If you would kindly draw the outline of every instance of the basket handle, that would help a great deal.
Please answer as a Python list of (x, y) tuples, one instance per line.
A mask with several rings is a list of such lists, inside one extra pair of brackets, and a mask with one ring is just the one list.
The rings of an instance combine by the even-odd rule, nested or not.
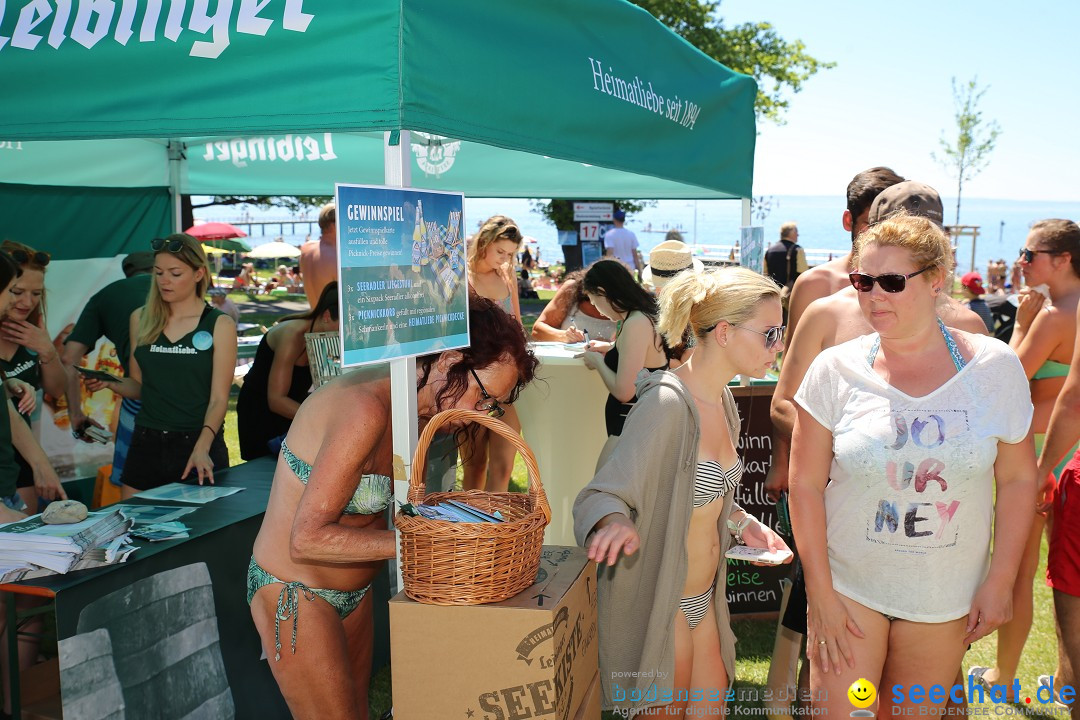
[(409, 502), (415, 504), (423, 501), (426, 495), (425, 471), (427, 462), (427, 452), (435, 432), (448, 423), (464, 420), (485, 426), (511, 443), (521, 455), (528, 471), (529, 486), (528, 491), (545, 516), (547, 522), (550, 523), (551, 515), (550, 507), (543, 488), (537, 462), (533, 453), (520, 434), (515, 432), (509, 425), (484, 413), (474, 410), (452, 409), (437, 413), (428, 423), (418, 440), (417, 448), (411, 468), (408, 498)]

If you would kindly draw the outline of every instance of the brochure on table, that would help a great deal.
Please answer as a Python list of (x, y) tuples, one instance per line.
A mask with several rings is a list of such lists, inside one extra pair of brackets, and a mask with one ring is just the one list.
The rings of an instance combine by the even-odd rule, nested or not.
[(463, 194), (355, 185), (339, 184), (335, 185), (338, 235), (339, 295), (341, 314), (342, 366), (349, 367), (459, 348), (469, 345), (465, 244), (462, 209)]

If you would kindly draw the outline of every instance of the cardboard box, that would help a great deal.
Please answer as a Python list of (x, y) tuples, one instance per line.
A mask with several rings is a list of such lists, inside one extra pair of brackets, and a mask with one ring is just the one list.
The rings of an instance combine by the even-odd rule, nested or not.
[(476, 720), (522, 720), (535, 717), (574, 720), (594, 684), (599, 708), (597, 613), (595, 567), (581, 547), (544, 547), (537, 580), (529, 589), (501, 603), (471, 606), (441, 606), (416, 603), (400, 593), (389, 602), (391, 644), (394, 720), (430, 720), (434, 718), (472, 718)]
[(602, 711), (602, 701), (599, 672), (597, 672), (588, 690), (582, 699), (581, 704), (573, 720), (600, 720)]

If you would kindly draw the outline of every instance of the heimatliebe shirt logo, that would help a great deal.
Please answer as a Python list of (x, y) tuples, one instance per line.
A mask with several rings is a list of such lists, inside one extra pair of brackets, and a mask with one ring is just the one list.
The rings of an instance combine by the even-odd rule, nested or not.
[(187, 346), (163, 346), (155, 344), (150, 345), (149, 352), (154, 353), (191, 355), (198, 354), (199, 351), (193, 347)]
[(135, 44), (167, 40), (176, 44), (195, 35), (204, 35), (212, 39), (191, 42), (189, 56), (216, 59), (230, 46), (230, 32), (262, 36), (279, 20), (284, 30), (305, 33), (314, 15), (303, 12), (303, 0), (239, 0), (237, 12), (233, 15), (234, 2), (216, 2), (212, 13), (207, 2), (195, 2), (187, 15), (187, 0), (172, 0), (138, 3), (127, 0), (57, 0), (55, 4), (38, 0), (24, 0), (21, 4), (0, 2), (0, 51), (19, 49), (44, 51), (61, 48), (69, 39), (90, 50), (109, 36), (124, 47), (134, 39)]
[(36, 363), (36, 360), (28, 360), (14, 367), (5, 374), (9, 377), (19, 377), (24, 372), (33, 368)]

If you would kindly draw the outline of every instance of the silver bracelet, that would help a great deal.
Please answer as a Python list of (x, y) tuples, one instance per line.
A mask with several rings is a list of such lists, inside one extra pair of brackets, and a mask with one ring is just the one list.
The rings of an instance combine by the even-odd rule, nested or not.
[(757, 520), (755, 518), (744, 511), (744, 518), (737, 524), (729, 518), (727, 521), (727, 527), (738, 544), (744, 544), (742, 534), (751, 522)]

